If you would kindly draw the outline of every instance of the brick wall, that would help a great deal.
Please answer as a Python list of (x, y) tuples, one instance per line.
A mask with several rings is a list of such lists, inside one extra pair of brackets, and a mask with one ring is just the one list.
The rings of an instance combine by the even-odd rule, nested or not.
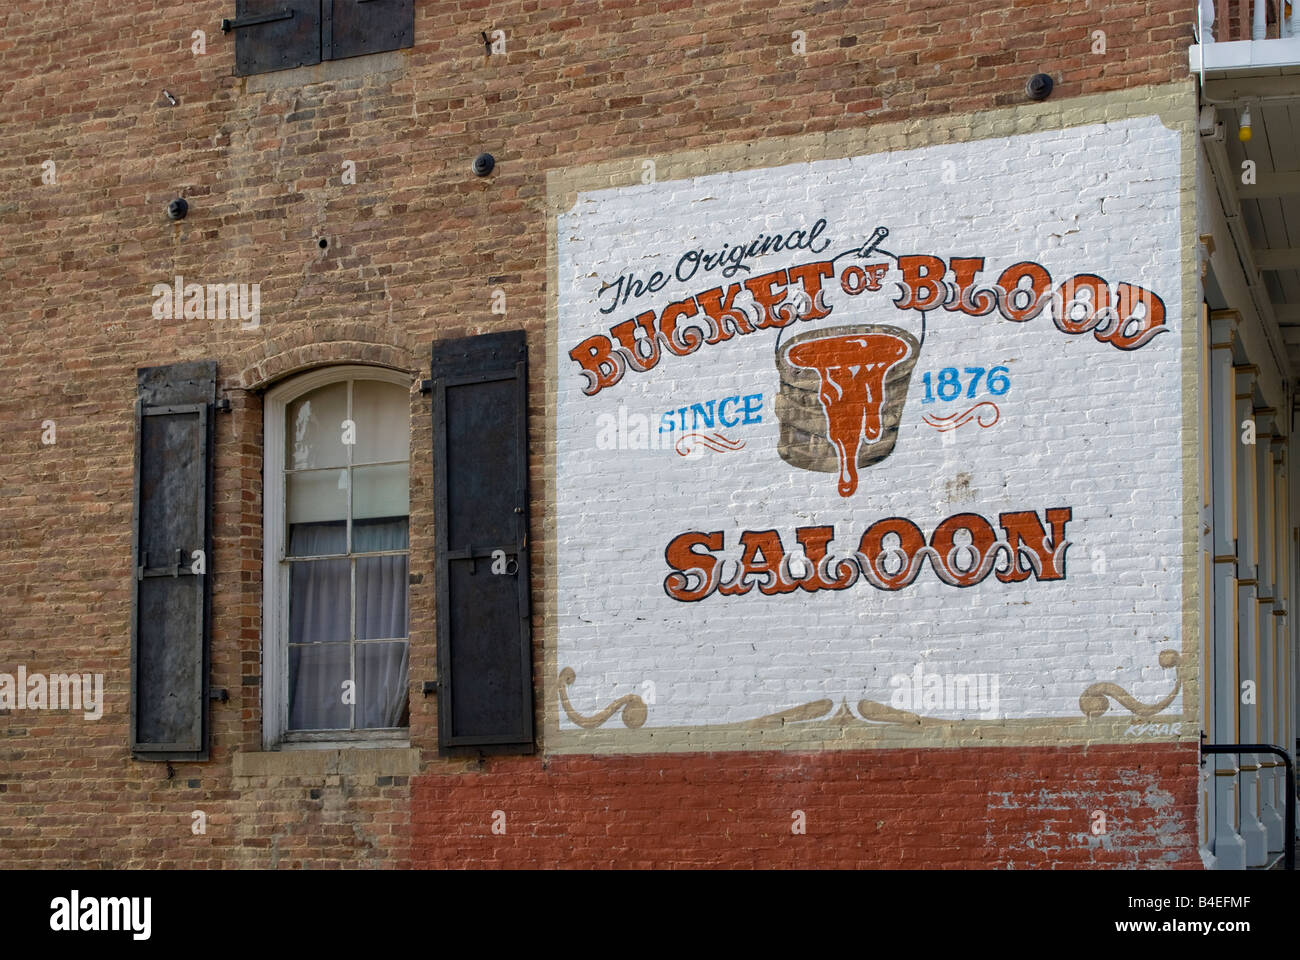
[(1159, 867), (1199, 868), (1195, 831), (1197, 753), (1195, 747), (1097, 747), (1090, 750), (984, 748), (815, 753), (753, 752), (610, 757), (557, 756), (543, 763), (530, 760), (497, 761), (481, 772), (448, 776), (429, 771), (412, 782), (413, 862), (439, 868), (479, 862), (509, 868), (692, 867), (901, 868), (942, 865), (947, 868)]
[[(484, 770), (436, 758), (435, 706), (418, 692), (433, 670), (430, 419), (423, 399), (412, 396), (412, 574), (411, 742), (419, 763), (398, 756), (361, 768), (345, 757), (240, 766), (235, 755), (260, 751), (261, 386), (322, 362), (375, 362), (426, 371), (431, 339), (525, 327), (538, 371), (546, 369), (545, 171), (603, 160), (1019, 104), (1029, 74), (1051, 72), (1060, 98), (1184, 80), (1195, 4), (1176, 0), (1095, 7), (1085, 2), (812, 4), (698, 3), (416, 3), (415, 47), (316, 84), (232, 78), (233, 43), (218, 32), (233, 3), (19, 3), (0, 14), (0, 372), (0, 670), (103, 672), (107, 705), (100, 721), (55, 712), (0, 713), (0, 864), (28, 866), (311, 866), (544, 861), (575, 835), (593, 836), (581, 857), (609, 862), (636, 836), (648, 862), (921, 863), (949, 857), (914, 829), (941, 822), (970, 864), (1162, 861), (1190, 862), (1192, 760), (1184, 748), (1017, 753), (1012, 751), (487, 760)], [(213, 760), (174, 768), (132, 761), (127, 750), (134, 371), (138, 366), (214, 358), (234, 409), (217, 420), (212, 682), (232, 697), (213, 706)], [(192, 281), (261, 283), (261, 327), (152, 318), (152, 286), (179, 274)], [(1116, 802), (1133, 843), (1071, 844), (1091, 797)], [(937, 799), (905, 824), (907, 770)], [(508, 811), (508, 848), (475, 832), (496, 808)], [(592, 785), (605, 782), (620, 828), (591, 813)], [(724, 813), (744, 842), (728, 847), (702, 815)], [(791, 838), (787, 808), (797, 801), (810, 813), (807, 837)], [(507, 54), (485, 57), (479, 30), (505, 30)], [(482, 149), (498, 157), (492, 178), (473, 178), (468, 163)], [(169, 224), (164, 207), (180, 194), (192, 205), (188, 219)], [(533, 503), (534, 544), (543, 549), (547, 503)], [(533, 379), (533, 423), (545, 418), (545, 382)], [(490, 291), (501, 286), (510, 298), (505, 318), (490, 313)], [(960, 793), (947, 794), (953, 771), (977, 757)], [(939, 816), (938, 809), (968, 810), (970, 830)], [(1087, 804), (1053, 807), (1072, 782)], [(807, 31), (807, 56), (790, 53), (793, 30)], [(192, 30), (207, 31), (207, 54), (190, 53)], [(1161, 824), (1183, 839), (1170, 848), (1154, 840)], [(1091, 54), (1094, 29), (1106, 30), (1107, 54)], [(341, 185), (343, 161), (356, 162), (357, 184)], [(41, 443), (43, 421), (56, 422), (57, 442)], [(206, 812), (207, 833), (192, 833), (193, 811)], [(536, 622), (538, 677), (546, 635)], [(56, 183), (42, 183), (44, 161), (53, 160)], [(767, 786), (752, 800), (750, 777)], [(866, 795), (849, 787), (871, 777)]]

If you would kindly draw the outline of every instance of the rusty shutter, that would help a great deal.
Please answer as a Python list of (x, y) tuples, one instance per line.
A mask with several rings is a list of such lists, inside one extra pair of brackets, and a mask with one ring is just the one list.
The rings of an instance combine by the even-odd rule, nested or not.
[(338, 59), (405, 48), (413, 46), (414, 26), (413, 0), (322, 0), (322, 55), (324, 59)]
[(527, 348), (522, 330), (437, 342), (432, 351), (432, 387), (438, 652), (439, 744), (441, 754), (533, 752), (533, 714), (528, 545)]
[(222, 20), (222, 32), (235, 31), (236, 76), (244, 76), (321, 63), (321, 0), (236, 0), (236, 18)]
[(211, 570), (210, 514), (212, 415), (216, 384), (216, 363), (203, 361), (137, 370), (133, 559), (134, 581), (131, 640), (131, 750), (139, 760), (208, 760), (208, 658), (209, 574)]

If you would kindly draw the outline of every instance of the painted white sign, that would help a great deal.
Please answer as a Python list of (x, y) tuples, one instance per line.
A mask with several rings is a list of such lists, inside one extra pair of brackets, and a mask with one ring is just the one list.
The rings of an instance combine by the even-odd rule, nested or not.
[(1141, 702), (1158, 702), (1173, 689), (1182, 614), (1182, 342), (1178, 135), (1152, 116), (1101, 125), (587, 192), (557, 221), (559, 349), (557, 376), (558, 667), (577, 715), (634, 694), (645, 702), (645, 727), (689, 727), (751, 720), (826, 698), (857, 711), (864, 702), (942, 719), (1081, 717), (1080, 695), (1097, 682), (1116, 683)]

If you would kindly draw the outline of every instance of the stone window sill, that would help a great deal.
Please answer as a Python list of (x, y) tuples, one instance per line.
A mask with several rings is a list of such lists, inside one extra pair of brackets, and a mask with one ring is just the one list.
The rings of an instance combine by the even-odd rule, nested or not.
[(244, 78), (247, 93), (255, 93), (305, 86), (310, 84), (342, 80), (360, 77), (371, 77), (404, 69), (406, 61), (405, 51), (400, 50), (365, 55), (343, 59), (326, 61), (318, 64), (252, 75)]
[(233, 777), (318, 777), (338, 775), (410, 776), (419, 773), (420, 750), (408, 747), (390, 747), (351, 748), (335, 748), (236, 753), (233, 758)]

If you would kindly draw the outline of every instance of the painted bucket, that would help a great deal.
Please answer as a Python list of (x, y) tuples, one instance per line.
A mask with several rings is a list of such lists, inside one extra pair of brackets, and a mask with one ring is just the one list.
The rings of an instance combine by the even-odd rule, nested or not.
[(894, 448), (913, 370), (920, 352), (920, 342), (912, 332), (889, 323), (839, 324), (806, 331), (780, 344), (776, 355), (781, 384), (773, 408), (779, 423), (778, 453), (787, 463), (805, 470), (839, 474), (838, 490), (846, 498), (858, 488), (859, 470), (887, 458)]

